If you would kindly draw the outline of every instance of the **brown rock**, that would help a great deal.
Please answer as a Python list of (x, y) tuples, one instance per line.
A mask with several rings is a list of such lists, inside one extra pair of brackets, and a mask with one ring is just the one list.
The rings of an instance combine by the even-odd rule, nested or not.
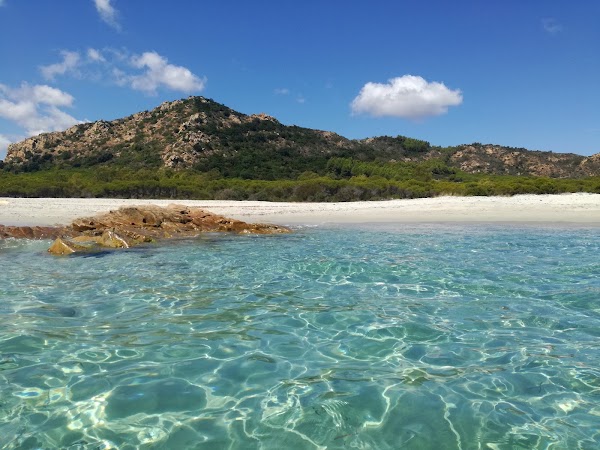
[(110, 248), (129, 248), (130, 246), (128, 242), (124, 238), (120, 236), (112, 230), (105, 230), (99, 240), (99, 245)]
[(173, 238), (193, 238), (204, 232), (226, 232), (242, 234), (266, 234), (287, 233), (291, 230), (281, 226), (265, 224), (251, 224), (217, 215), (201, 209), (174, 204), (165, 208), (154, 206), (126, 207), (93, 217), (77, 219), (68, 227), (8, 227), (0, 226), (0, 237), (35, 238), (57, 238), (48, 251), (53, 254), (64, 255), (84, 251), (91, 251), (97, 248), (127, 248), (144, 243)]
[(71, 242), (68, 242), (58, 237), (49, 248), (48, 252), (54, 255), (66, 255), (81, 251), (86, 248), (75, 244)]
[(55, 238), (65, 233), (65, 227), (48, 227), (36, 226), (32, 227), (26, 226), (8, 226), (0, 225), (0, 238), (15, 238), (38, 239), (50, 239)]

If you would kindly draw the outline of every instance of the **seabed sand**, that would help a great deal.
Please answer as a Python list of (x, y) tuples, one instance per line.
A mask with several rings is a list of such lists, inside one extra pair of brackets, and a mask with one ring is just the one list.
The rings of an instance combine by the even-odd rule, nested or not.
[(521, 195), (510, 197), (444, 197), (380, 201), (320, 203), (267, 202), (257, 201), (105, 199), (23, 198), (0, 198), (0, 225), (46, 225), (67, 224), (76, 218), (94, 215), (127, 205), (153, 204), (163, 206), (175, 203), (201, 207), (215, 213), (250, 222), (261, 222), (291, 225), (390, 223), (544, 223), (583, 224), (589, 226), (600, 226), (600, 194), (575, 193), (556, 195)]

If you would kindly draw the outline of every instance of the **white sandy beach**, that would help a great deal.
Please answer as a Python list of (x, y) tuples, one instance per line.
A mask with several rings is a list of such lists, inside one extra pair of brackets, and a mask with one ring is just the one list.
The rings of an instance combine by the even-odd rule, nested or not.
[(0, 198), (0, 225), (44, 225), (67, 224), (77, 217), (89, 216), (127, 205), (152, 204), (163, 206), (175, 203), (201, 207), (215, 213), (251, 222), (263, 222), (287, 225), (339, 223), (394, 223), (437, 222), (500, 223), (573, 223), (600, 226), (600, 194), (575, 193), (556, 195), (522, 195), (511, 197), (443, 197), (419, 199), (340, 203), (302, 203), (246, 201), (192, 200), (86, 199), (42, 198)]

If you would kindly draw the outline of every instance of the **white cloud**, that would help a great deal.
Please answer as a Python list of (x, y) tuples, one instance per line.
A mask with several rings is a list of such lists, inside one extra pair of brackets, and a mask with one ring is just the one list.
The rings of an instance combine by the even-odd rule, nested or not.
[(288, 95), (290, 92), (291, 91), (287, 88), (278, 88), (274, 89), (274, 94), (279, 95)]
[(96, 49), (90, 48), (87, 51), (87, 56), (90, 61), (95, 62), (106, 62), (106, 60), (100, 51)]
[(117, 68), (113, 68), (111, 72), (111, 75), (117, 85), (122, 87), (126, 86), (129, 82), (129, 78), (127, 74), (122, 70)]
[(52, 80), (58, 75), (63, 75), (67, 73), (75, 73), (76, 69), (79, 64), (80, 60), (80, 56), (78, 52), (74, 52), (63, 50), (61, 54), (63, 58), (61, 62), (45, 66), (41, 66), (40, 69), (45, 79)]
[(95, 5), (96, 9), (99, 14), (101, 19), (110, 26), (116, 29), (116, 30), (120, 30), (120, 25), (117, 19), (118, 13), (116, 9), (111, 5), (111, 0), (94, 0)]
[[(80, 78), (89, 78), (96, 79), (100, 77), (97, 75), (99, 65), (108, 64), (108, 61), (100, 50), (92, 48), (88, 48), (83, 57), (79, 51), (61, 50), (62, 59), (60, 62), (44, 66), (40, 66), (40, 70), (45, 78), (49, 80), (54, 80), (59, 75), (68, 75)], [(120, 59), (117, 51), (113, 51), (107, 50), (115, 60)]]
[(540, 21), (542, 22), (542, 27), (547, 33), (552, 34), (556, 34), (562, 31), (563, 31), (563, 26), (554, 18), (544, 18)]
[(32, 86), (23, 82), (19, 88), (13, 88), (0, 84), (0, 116), (15, 123), (24, 129), (29, 136), (44, 132), (62, 130), (81, 122), (62, 110), (61, 107), (71, 107), (74, 99), (70, 94), (55, 88), (45, 85), (36, 85)]
[(299, 95), (296, 99), (297, 103), (304, 104), (306, 101), (306, 99), (301, 95)]
[(27, 83), (22, 83), (19, 88), (13, 88), (0, 84), (0, 94), (7, 99), (11, 100), (19, 104), (29, 102), (37, 104), (44, 104), (52, 106), (71, 106), (74, 100), (71, 95), (59, 89), (51, 87), (47, 85), (37, 85), (31, 86)]
[[(93, 48), (88, 48), (83, 57), (78, 51), (61, 50), (62, 61), (40, 68), (44, 76), (49, 79), (53, 79), (58, 75), (68, 75), (93, 81), (107, 81), (120, 86), (127, 86), (133, 89), (153, 94), (160, 88), (164, 88), (187, 93), (197, 92), (204, 89), (206, 82), (206, 78), (200, 78), (185, 67), (169, 64), (167, 58), (155, 52), (145, 52), (140, 55), (132, 55), (125, 50), (106, 48), (101, 51)], [(137, 74), (135, 69), (141, 69)]]
[(358, 95), (351, 104), (352, 112), (356, 114), (363, 113), (378, 117), (385, 116), (391, 116), (412, 119), (416, 119), (443, 114), (447, 112), (449, 106), (455, 106), (462, 103), (462, 94), (460, 90), (451, 90), (442, 83), (436, 82), (428, 82), (420, 76), (406, 75), (390, 79), (387, 84), (369, 82), (365, 84)]
[(45, 85), (36, 85), (31, 87), (25, 83), (18, 91), (20, 98), (27, 100), (31, 99), (36, 102), (53, 106), (72, 106), (74, 98), (69, 94), (56, 88)]
[(146, 71), (140, 75), (134, 75), (129, 77), (129, 84), (133, 89), (143, 91), (149, 93), (155, 93), (158, 88), (163, 86), (173, 90), (189, 93), (203, 90), (206, 83), (206, 78), (200, 78), (184, 67), (168, 64), (168, 60), (164, 57), (155, 52), (146, 52), (139, 56), (135, 56), (130, 60), (133, 66), (140, 69), (146, 69)]

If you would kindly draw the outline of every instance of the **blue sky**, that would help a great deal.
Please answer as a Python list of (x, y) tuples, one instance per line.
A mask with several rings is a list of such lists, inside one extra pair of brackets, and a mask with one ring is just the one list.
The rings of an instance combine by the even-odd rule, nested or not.
[(247, 114), (266, 112), (284, 123), (333, 131), (350, 138), (405, 135), (444, 145), (478, 142), (589, 155), (600, 151), (600, 1), (596, 0), (410, 1), (353, 1), (349, 0), (255, 1), (43, 0), (0, 0), (0, 159), (9, 143), (42, 131), (61, 130), (81, 121), (110, 120), (155, 107), (162, 102), (200, 94)]

